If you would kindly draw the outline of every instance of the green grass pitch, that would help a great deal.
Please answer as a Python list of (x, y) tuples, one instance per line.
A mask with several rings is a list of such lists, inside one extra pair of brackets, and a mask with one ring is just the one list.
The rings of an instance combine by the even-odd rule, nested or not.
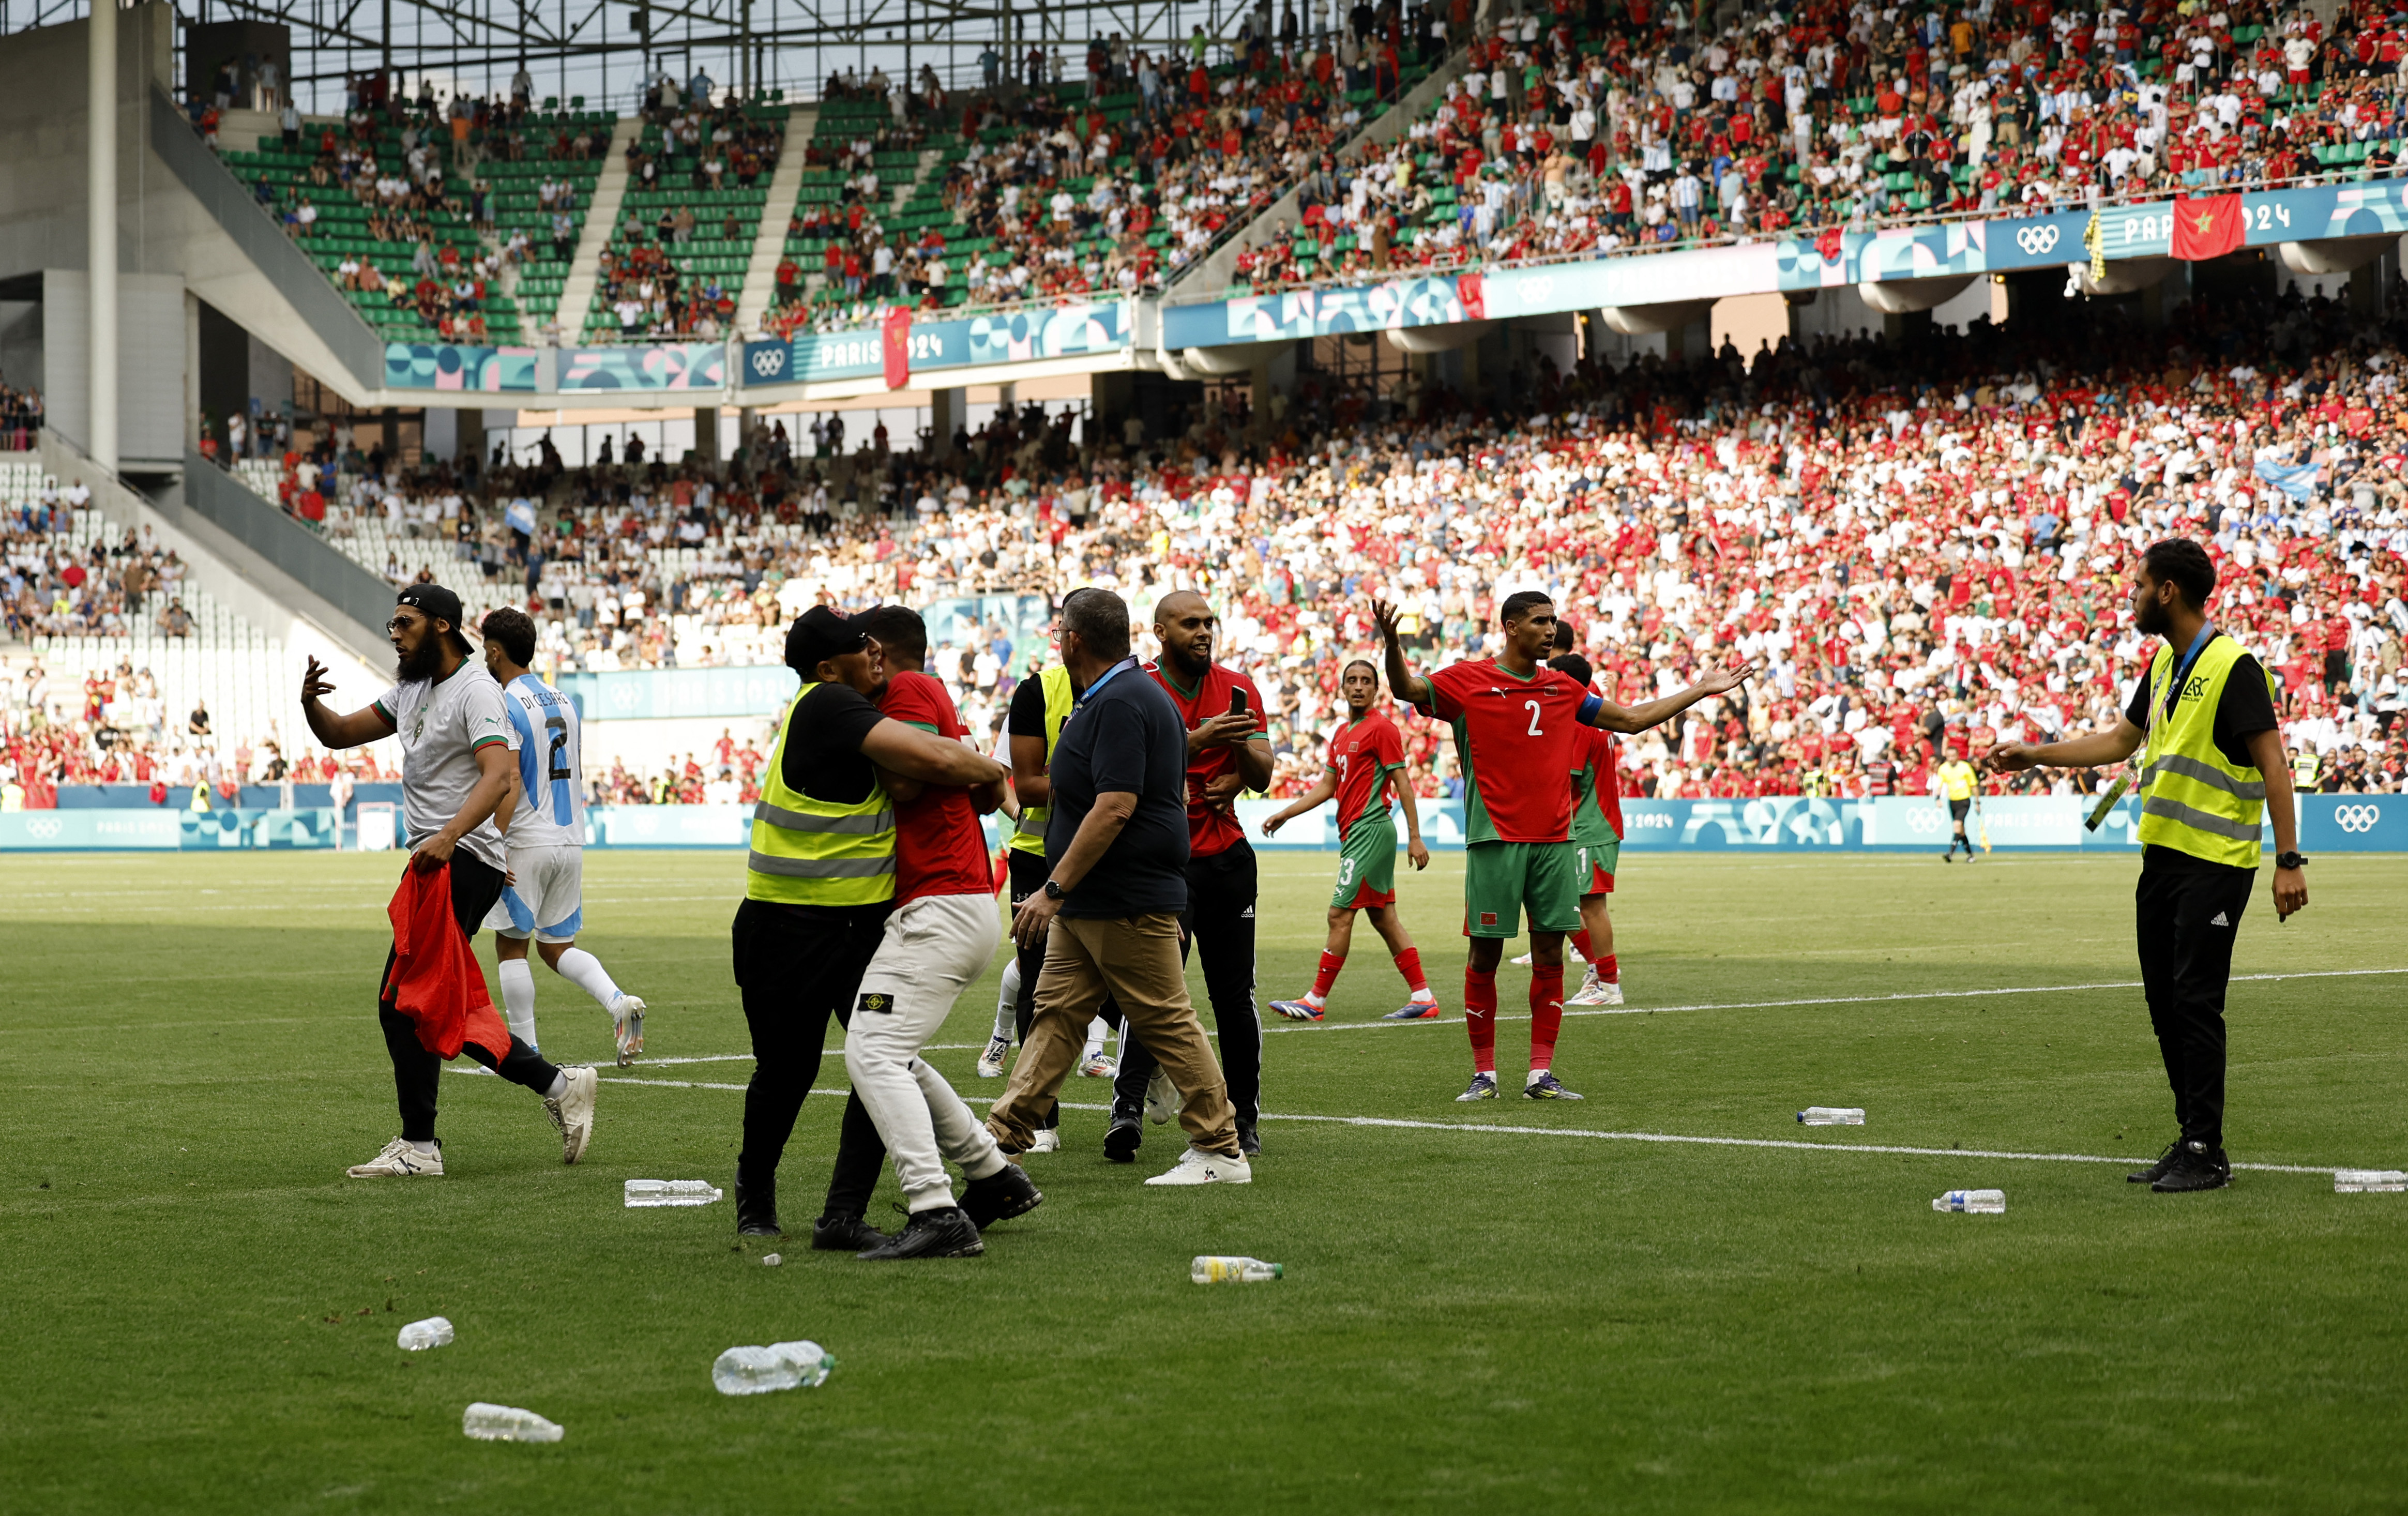
[[(2225, 1194), (2153, 1196), (2110, 1165), (1971, 1155), (1971, 1150), (2149, 1160), (2171, 1135), (2170, 1101), (2134, 979), (2128, 859), (1633, 855), (1614, 904), (1633, 1013), (1570, 1019), (1555, 1066), (1585, 1103), (1455, 1105), (1469, 1067), (1460, 1023), (1367, 1026), (1402, 988), (1367, 929), (1325, 1023), (1268, 1036), (1264, 1151), (1251, 1189), (1144, 1190), (1177, 1145), (1154, 1128), (1134, 1170), (1102, 1160), (1100, 1113), (1068, 1112), (1065, 1151), (1028, 1160), (1048, 1199), (972, 1261), (873, 1266), (790, 1239), (775, 1270), (734, 1244), (732, 1209), (624, 1210), (624, 1180), (730, 1176), (744, 1061), (609, 1070), (588, 1161), (566, 1169), (534, 1099), (492, 1079), (445, 1079), (446, 1179), (361, 1183), (341, 1176), (398, 1129), (372, 1008), (393, 856), (232, 855), (0, 859), (1, 1511), (2337, 1511), (2399, 1509), (2403, 1502), (2401, 1251), (2408, 1195), (2335, 1195), (2320, 1174), (2245, 1171)], [(2401, 1167), (2408, 860), (2329, 857), (2313, 866), (2314, 905), (2281, 927), (2261, 887), (2237, 954), (2235, 984), (2229, 1141), (2240, 1163)], [(652, 1006), (649, 1052), (663, 1060), (744, 1052), (726, 943), (741, 854), (592, 854), (584, 942)], [(1261, 916), (1262, 997), (1301, 992), (1319, 949), (1331, 856), (1268, 854)], [(726, 1400), (708, 1379), (723, 1347), (802, 1337), (825, 1343), (840, 1366), (821, 1390)], [(1444, 857), (1402, 897), (1443, 999), (1460, 993), (1459, 861)], [(608, 1019), (554, 974), (538, 969), (546, 1052), (608, 1063)], [(790, 1227), (816, 1209), (841, 1100), (813, 1098), (788, 1155), (781, 1192)], [(993, 1007), (993, 975), (960, 1004), (934, 1058), (981, 1109), (999, 1088), (970, 1074)], [(460, 1412), (480, 1398), (534, 1408), (567, 1428), (557, 1447), (469, 1443)], [(1246, 1252), (1288, 1266), (1279, 1283), (1202, 1290), (1185, 1277), (1198, 1252)], [(1935, 1215), (1931, 1196), (1977, 1184), (2006, 1190), (2005, 1216)], [(454, 1346), (405, 1355), (398, 1325), (438, 1313), (458, 1324)], [(1864, 1128), (1800, 1129), (1806, 1104), (1866, 1106)], [(1555, 1131), (1812, 1142), (1812, 1150), (1552, 1135)], [(1527, 1023), (1506, 1021), (1499, 1065), (1517, 1087)], [(1432, 1126), (1350, 1125), (1296, 1116), (1386, 1118)], [(1506, 969), (1504, 1010), (1521, 1011), (1523, 973)]]

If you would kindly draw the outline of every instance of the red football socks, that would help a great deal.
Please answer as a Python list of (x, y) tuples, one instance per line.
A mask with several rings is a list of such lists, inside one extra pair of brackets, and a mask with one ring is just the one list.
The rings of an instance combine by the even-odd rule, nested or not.
[(1395, 965), (1413, 994), (1422, 994), (1428, 992), (1427, 981), (1422, 966), (1417, 949), (1410, 949), (1394, 955)]
[(1467, 968), (1465, 978), (1466, 1023), (1477, 1073), (1495, 1074), (1497, 994), (1495, 971), (1484, 974)]
[(1551, 1067), (1552, 1057), (1563, 1017), (1563, 969), (1559, 964), (1553, 966), (1533, 965), (1528, 994), (1532, 1016), (1530, 1067), (1534, 1071)]
[(1595, 964), (1601, 982), (1618, 983), (1618, 955), (1609, 954)]
[(1570, 943), (1584, 960), (1594, 963), (1594, 959), (1590, 935), (1586, 928), (1582, 928), (1570, 934)]
[(1324, 951), (1320, 956), (1319, 965), (1312, 993), (1315, 998), (1326, 998), (1345, 963), (1345, 958)]

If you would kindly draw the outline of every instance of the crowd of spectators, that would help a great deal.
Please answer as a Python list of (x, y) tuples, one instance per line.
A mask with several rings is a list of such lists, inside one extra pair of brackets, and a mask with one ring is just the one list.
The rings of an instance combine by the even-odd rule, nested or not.
[[(1275, 33), (1266, 8), (1247, 12), (1229, 42), (1211, 42), (1199, 27), (1184, 48), (1150, 51), (1113, 33), (1089, 42), (1084, 91), (1061, 89), (1061, 55), (1033, 49), (1026, 75), (1045, 88), (995, 88), (1001, 54), (990, 55), (987, 89), (948, 99), (931, 72), (876, 134), (844, 143), (833, 162), (845, 174), (842, 202), (796, 207), (789, 236), (820, 245), (820, 267), (785, 260), (767, 325), (781, 336), (806, 322), (824, 331), (863, 324), (880, 305), (996, 307), (1096, 299), (1158, 291), (1246, 224), (1347, 139), (1404, 84), (1409, 63), (1424, 69), (1443, 53), (1443, 32), (1391, 5), (1333, 28), (1325, 4), (1318, 32), (1305, 35), (1291, 6)], [(888, 229), (875, 157), (937, 139), (968, 144), (942, 170), (941, 198), (951, 223)], [(850, 80), (831, 80), (833, 98), (856, 93)], [(883, 92), (882, 74), (859, 88)]]
[(1388, 145), (1357, 144), (1325, 158), (1306, 182), (1297, 219), (1249, 257), (1240, 275), (1259, 289), (1422, 266), (1440, 268), (1868, 227), (1945, 214), (2003, 214), (2387, 172), (2403, 134), (2401, 68), (2408, 34), (2385, 7), (2344, 6), (2329, 26), (2311, 10), (2264, 0), (2059, 7), (2046, 0), (1892, 7), (1867, 0), (1815, 0), (1782, 8), (1596, 0), (1502, 17), (1471, 38), (1465, 68), (1430, 113)]
[(44, 423), (44, 407), (42, 395), (37, 390), (0, 383), (0, 451), (29, 451), (38, 446), (38, 435)]
[[(747, 110), (732, 92), (714, 107), (709, 77), (699, 72), (681, 95), (673, 83), (656, 84), (646, 118), (654, 130), (628, 144), (628, 191), (663, 202), (649, 222), (632, 215), (601, 255), (597, 289), (601, 302), (615, 320), (615, 336), (626, 340), (717, 340), (734, 328), (738, 286), (715, 273), (690, 273), (685, 265), (699, 237), (718, 253), (749, 258), (760, 214), (757, 203), (721, 196), (722, 190), (767, 188), (783, 147), (782, 126)], [(662, 193), (680, 190), (696, 198), (664, 197)]]
[[(1397, 599), (1422, 660), (1477, 656), (1493, 643), (1493, 608), (1522, 587), (1554, 594), (1610, 692), (1639, 701), (1736, 650), (1766, 662), (1757, 684), (1627, 747), (1629, 790), (1656, 796), (1865, 792), (1917, 784), (1933, 754), (2110, 722), (2148, 650), (2124, 612), (2128, 569), (2145, 542), (2178, 533), (2209, 540), (2224, 577), (2214, 614), (2275, 672), (2294, 741), (2319, 751), (2327, 784), (2397, 789), (2408, 765), (2401, 572), (2408, 547), (2408, 416), (2399, 384), (2408, 328), (2358, 320), (2322, 297), (2224, 301), (2198, 295), (2153, 331), (2105, 307), (2069, 306), (2066, 318), (1897, 340), (1867, 336), (1674, 362), (1538, 364), (1511, 405), (1493, 411), (1437, 386), (1366, 393), (1308, 379), (1269, 415), (1207, 406), (1180, 436), (1111, 436), (1030, 404), (941, 446), (866, 436), (853, 452), (824, 422), (791, 440), (778, 418), (724, 472), (649, 459), (574, 469), (549, 465), (399, 479), (378, 507), (454, 545), (444, 579), (493, 585), (538, 615), (547, 667), (601, 669), (778, 661), (781, 628), (805, 606), (1025, 594), (1043, 604), (1085, 582), (1116, 587), (1141, 609), (1174, 587), (1204, 590), (1224, 617), (1224, 652), (1265, 689), (1283, 794), (1312, 782), (1343, 659), (1369, 647), (1369, 598)], [(981, 643), (932, 657), (974, 730), (993, 733), (1039, 639), (997, 651)], [(1440, 731), (1410, 718), (1413, 783), (1433, 794), (1457, 782)]]
[(63, 487), (53, 484), (0, 513), (0, 630), (17, 641), (50, 636), (125, 637), (139, 627), (165, 636), (189, 636), (192, 622), (178, 599), (187, 565), (149, 535), (127, 530), (121, 541), (95, 540), (79, 551), (71, 539), (74, 513), (89, 502), (91, 491), (79, 480)]

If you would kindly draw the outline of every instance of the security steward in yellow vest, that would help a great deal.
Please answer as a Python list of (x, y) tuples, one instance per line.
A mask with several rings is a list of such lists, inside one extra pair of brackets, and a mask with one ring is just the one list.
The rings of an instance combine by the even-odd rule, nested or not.
[[(733, 923), (733, 961), (756, 1065), (747, 1090), (736, 1180), (737, 1221), (740, 1236), (780, 1237), (775, 1187), (779, 1160), (821, 1065), (828, 1022), (880, 1008), (856, 1003), (860, 980), (880, 942), (896, 888), (896, 822), (887, 785), (903, 781), (977, 786), (1003, 778), (1004, 766), (965, 746), (882, 715), (872, 702), (884, 685), (885, 668), (861, 615), (846, 617), (824, 606), (807, 610), (787, 633), (784, 660), (803, 680), (781, 722), (752, 823), (746, 893)], [(825, 1209), (813, 1226), (813, 1248), (860, 1251), (886, 1238), (864, 1220), (885, 1151), (872, 1122), (856, 1099), (848, 1100)]]
[(2172, 538), (2150, 546), (2134, 575), (2132, 605), (2138, 628), (2164, 641), (2114, 730), (2050, 744), (2000, 743), (1984, 761), (1997, 772), (2017, 772), (2036, 766), (2099, 766), (2142, 752), (2138, 836), (2143, 853), (2135, 903), (2139, 952), (2148, 1007), (2174, 1097), (2180, 1134), (2157, 1162), (2127, 1177), (2164, 1194), (2215, 1189), (2230, 1182), (2222, 1130), (2227, 1053), (2223, 1012), (2235, 937), (2260, 865), (2261, 822), (2272, 821), (2277, 852), (2272, 890), (2280, 920), (2307, 905), (2304, 860), (2298, 854), (2293, 788), (2267, 673), (2257, 660), (2209, 622), (2204, 610), (2216, 580), (2213, 561), (2197, 543)]

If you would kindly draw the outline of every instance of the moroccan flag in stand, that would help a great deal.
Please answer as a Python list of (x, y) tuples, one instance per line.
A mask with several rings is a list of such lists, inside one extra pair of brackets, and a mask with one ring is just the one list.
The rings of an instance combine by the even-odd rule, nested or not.
[(2190, 261), (2213, 259), (2239, 250), (2243, 244), (2244, 218), (2241, 193), (2195, 198), (2176, 197), (2172, 212), (2172, 254), (2174, 258)]
[(1485, 319), (1484, 305), (1484, 293), (1482, 276), (1476, 271), (1456, 276), (1455, 281), (1456, 294), (1468, 320), (1476, 321)]
[(890, 391), (908, 387), (910, 380), (910, 335), (911, 312), (910, 307), (897, 306), (887, 310), (882, 324), (884, 383)]

